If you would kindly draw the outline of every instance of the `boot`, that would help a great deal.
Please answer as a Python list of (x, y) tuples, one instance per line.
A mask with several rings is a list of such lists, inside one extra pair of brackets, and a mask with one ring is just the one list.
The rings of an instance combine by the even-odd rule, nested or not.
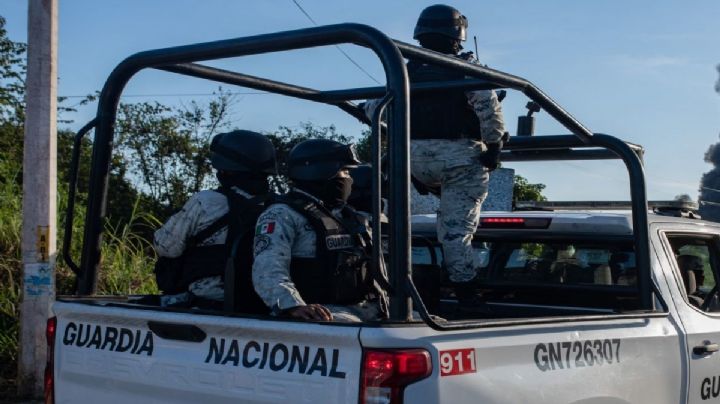
[(469, 281), (453, 283), (453, 289), (459, 305), (463, 309), (476, 309), (481, 306), (484, 306), (484, 302), (477, 294), (475, 278)]

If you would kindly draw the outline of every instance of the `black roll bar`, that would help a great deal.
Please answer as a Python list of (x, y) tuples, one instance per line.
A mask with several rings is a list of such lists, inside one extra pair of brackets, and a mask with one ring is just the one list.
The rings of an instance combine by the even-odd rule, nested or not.
[[(258, 77), (194, 63), (183, 63), (174, 65), (160, 66), (155, 69), (249, 88), (328, 104), (337, 106), (362, 122), (370, 125), (370, 123), (364, 112), (347, 100), (354, 100), (380, 98), (386, 94), (386, 87), (380, 86), (350, 89), (323, 91)], [(449, 81), (416, 83), (411, 85), (410, 92), (430, 92), (455, 88), (468, 90), (495, 89), (504, 87), (485, 80), (467, 79)]]
[(602, 149), (585, 150), (563, 149), (557, 149), (553, 150), (539, 150), (508, 152), (501, 152), (501, 162), (518, 162), (541, 161), (546, 161), (551, 160), (555, 161), (566, 160), (603, 160), (618, 159), (617, 155), (610, 151)]
[[(102, 226), (105, 210), (112, 143), (120, 94), (131, 77), (142, 69), (151, 68), (248, 87), (338, 106), (363, 122), (371, 123), (362, 110), (347, 100), (387, 96), (388, 106), (387, 122), (390, 189), (388, 197), (390, 228), (389, 237), (391, 282), (396, 288), (390, 303), (390, 320), (405, 321), (411, 318), (411, 298), (417, 301), (423, 318), (429, 317), (412, 285), (410, 252), (409, 181), (409, 83), (403, 57), (447, 67), (465, 73), (471, 79), (440, 83), (421, 83), (413, 86), (413, 91), (434, 91), (447, 88), (480, 89), (510, 88), (520, 91), (537, 103), (574, 135), (512, 139), (501, 156), (508, 161), (523, 161), (558, 158), (610, 158), (613, 154), (624, 161), (630, 175), (634, 232), (642, 307), (649, 310), (654, 308), (651, 290), (655, 290), (650, 277), (647, 211), (644, 176), (640, 159), (641, 151), (611, 136), (595, 135), (530, 82), (522, 78), (391, 39), (374, 28), (359, 24), (339, 24), (291, 31), (147, 51), (130, 56), (115, 68), (104, 85), (99, 100), (89, 188), (89, 195), (77, 292), (82, 295), (94, 294), (100, 257)], [(372, 49), (381, 61), (386, 75), (386, 87), (374, 87), (329, 91), (320, 91), (196, 64), (200, 61), (338, 44), (351, 43)], [(373, 146), (373, 160), (379, 159), (379, 139)], [(380, 174), (380, 164), (374, 164), (374, 181)], [(379, 123), (373, 126), (374, 137), (379, 137)], [(380, 195), (377, 191), (372, 204), (378, 204)], [(373, 220), (379, 226), (380, 218), (375, 214)], [(601, 150), (573, 150), (594, 147)]]
[[(373, 219), (372, 224), (372, 264), (373, 275), (382, 277), (382, 283), (388, 281), (387, 271), (385, 265), (382, 244), (382, 166), (381, 162), (382, 156), (382, 150), (381, 139), (382, 127), (381, 118), (387, 106), (392, 100), (392, 96), (386, 94), (380, 101), (375, 110), (371, 120), (371, 149), (372, 179), (371, 183), (372, 191), (372, 215)], [(403, 288), (402, 281), (396, 282), (393, 276), (388, 293), (391, 300), (396, 293), (389, 293)], [(412, 312), (411, 308), (408, 312)]]
[(529, 98), (537, 103), (554, 118), (584, 142), (589, 143), (593, 135), (591, 131), (584, 126), (532, 83), (520, 77), (512, 75), (463, 60), (402, 42), (396, 40), (395, 43), (405, 57), (446, 67), (463, 72), (470, 76), (495, 83), (502, 87), (514, 89), (522, 92)]
[[(182, 64), (170, 65), (157, 67), (156, 69), (219, 82), (250, 88), (312, 101), (321, 102), (337, 106), (357, 119), (366, 124), (370, 123), (364, 112), (356, 106), (346, 100), (334, 101), (329, 101), (324, 98), (322, 91), (258, 77), (194, 63), (184, 63)], [(385, 88), (382, 87), (383, 90), (381, 96), (385, 94)]]
[[(94, 294), (100, 257), (102, 222), (105, 212), (110, 161), (117, 109), (121, 92), (132, 76), (142, 69), (208, 60), (344, 43), (354, 43), (371, 49), (378, 56), (386, 72), (387, 93), (392, 96), (392, 113), (388, 123), (389, 143), (389, 174), (392, 180), (389, 198), (389, 220), (394, 224), (390, 229), (390, 267), (393, 272), (403, 271), (410, 274), (409, 193), (409, 84), (403, 57), (393, 41), (375, 28), (359, 24), (338, 24), (220, 41), (141, 52), (127, 58), (116, 67), (110, 75), (100, 94), (97, 116), (97, 126), (92, 157), (92, 169), (89, 182), (89, 193), (81, 263), (82, 270), (78, 278), (78, 293), (82, 295)], [(411, 305), (401, 303), (408, 300), (403, 289), (399, 289), (390, 304), (391, 319), (402, 321), (410, 317)]]
[[(604, 134), (594, 134), (587, 144), (579, 144), (578, 136), (570, 135), (564, 135), (533, 137), (517, 137), (512, 139), (508, 145), (511, 150), (507, 154), (512, 155), (514, 150), (534, 150), (538, 153), (556, 154), (561, 152), (563, 147), (573, 147), (577, 148), (600, 147), (605, 149), (597, 151), (613, 154), (624, 162), (629, 173), (630, 183), (633, 233), (637, 268), (639, 268), (637, 285), (641, 307), (648, 310), (655, 310), (655, 304), (654, 294), (662, 307), (666, 312), (667, 306), (651, 276), (650, 264), (649, 233), (647, 210), (647, 201), (643, 166), (641, 161), (642, 149), (635, 145), (631, 146), (617, 138)], [(433, 329), (444, 331), (474, 328), (480, 326), (487, 326), (485, 321), (466, 321), (447, 324), (438, 322), (431, 317), (423, 303), (421, 297), (410, 278), (405, 286), (423, 320)], [(567, 150), (577, 153), (589, 152), (593, 150)], [(551, 146), (555, 149), (543, 149), (543, 146)], [(548, 138), (548, 142), (544, 142), (544, 138)]]
[(66, 209), (65, 228), (62, 251), (63, 259), (76, 276), (81, 273), (80, 267), (72, 260), (71, 251), (73, 227), (75, 198), (77, 189), (77, 179), (78, 175), (80, 154), (82, 149), (81, 144), (82, 140), (87, 133), (96, 126), (97, 120), (98, 119), (94, 118), (81, 128), (76, 134), (74, 138), (73, 148), (69, 172), (69, 182), (68, 203)]

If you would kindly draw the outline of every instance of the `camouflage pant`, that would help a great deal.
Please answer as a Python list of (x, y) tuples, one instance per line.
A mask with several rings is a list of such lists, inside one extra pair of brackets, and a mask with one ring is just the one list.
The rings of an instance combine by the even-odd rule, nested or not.
[(188, 303), (191, 301), (193, 295), (209, 300), (220, 301), (224, 301), (224, 295), (223, 282), (220, 276), (212, 276), (195, 281), (189, 285), (189, 292), (185, 292), (173, 295), (165, 295), (161, 296), (161, 304), (163, 307), (180, 305)]
[(360, 303), (352, 305), (323, 305), (333, 314), (333, 320), (337, 322), (352, 322), (375, 321), (381, 319), (381, 314), (380, 307), (377, 302), (371, 302), (365, 301)]
[(483, 143), (469, 139), (449, 140), (433, 139), (431, 140), (412, 140), (411, 145), (411, 173), (420, 181), (428, 185), (441, 185), (441, 195), (437, 221), (437, 236), (443, 247), (444, 265), (448, 272), (450, 280), (454, 282), (465, 282), (475, 278), (477, 265), (471, 241), (479, 223), (481, 206), (487, 194), (489, 176), (485, 167), (476, 159), (483, 149)]

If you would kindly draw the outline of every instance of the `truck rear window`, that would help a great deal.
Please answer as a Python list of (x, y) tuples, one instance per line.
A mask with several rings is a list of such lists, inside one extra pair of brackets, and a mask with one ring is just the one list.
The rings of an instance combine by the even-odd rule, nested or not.
[[(482, 317), (528, 317), (562, 315), (570, 313), (615, 313), (638, 309), (639, 305), (636, 262), (632, 239), (566, 239), (555, 237), (528, 239), (500, 239), (496, 238), (484, 240), (476, 235), (473, 241), (475, 264), (478, 276), (477, 291), (480, 301), (484, 303)], [(462, 319), (466, 315), (453, 311), (454, 289), (443, 266), (443, 254), (440, 242), (424, 240), (413, 245), (413, 278), (427, 305), (436, 309), (437, 313), (447, 318)], [(443, 285), (438, 293), (437, 284)]]
[(570, 284), (583, 285), (618, 285), (631, 286), (636, 284), (637, 278), (634, 253), (630, 247), (597, 243), (559, 242), (496, 242), (486, 244), (481, 249), (488, 251), (492, 265), (483, 272), (486, 279), (530, 283)]

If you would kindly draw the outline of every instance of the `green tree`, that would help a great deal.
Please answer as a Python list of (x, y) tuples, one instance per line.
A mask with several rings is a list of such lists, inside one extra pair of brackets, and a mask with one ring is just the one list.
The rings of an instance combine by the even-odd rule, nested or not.
[(548, 199), (541, 193), (546, 187), (546, 185), (539, 183), (530, 183), (526, 178), (519, 175), (514, 175), (513, 198), (513, 202), (522, 201), (545, 201)]
[(220, 89), (216, 97), (206, 105), (193, 101), (187, 106), (173, 108), (156, 102), (147, 102), (131, 104), (123, 104), (119, 106), (116, 135), (116, 152), (112, 167), (115, 174), (128, 180), (132, 185), (148, 202), (160, 217), (164, 217), (171, 212), (181, 207), (190, 195), (203, 189), (211, 187), (216, 184), (209, 161), (209, 147), (211, 138), (216, 134), (229, 128), (228, 111), (233, 101), (232, 96)]
[[(26, 44), (19, 42), (15, 42), (7, 37), (7, 32), (5, 27), (6, 21), (4, 17), (0, 16), (0, 124), (4, 126), (9, 125), (22, 128), (24, 120), (24, 107), (25, 79), (26, 67), (25, 60)], [(22, 130), (20, 130), (20, 137), (15, 139), (22, 140)]]
[[(16, 369), (18, 327), (21, 269), (20, 245), (22, 216), (23, 140), (24, 134), (25, 104), (26, 44), (8, 39), (5, 27), (6, 20), (0, 15), (0, 397), (9, 398), (15, 393), (14, 380)], [(74, 136), (71, 131), (59, 129), (57, 134), (58, 170), (58, 240), (62, 244), (70, 160)], [(86, 138), (82, 143), (77, 198), (74, 223), (76, 237), (80, 235), (87, 195), (86, 187), (92, 143)], [(132, 216), (132, 206), (127, 207), (127, 201), (133, 201), (134, 190), (121, 176), (111, 175), (109, 199), (123, 202), (109, 205), (109, 212), (112, 216), (116, 206), (125, 210), (126, 221), (139, 221), (138, 215)], [(57, 258), (57, 290), (59, 294), (72, 292), (72, 280), (69, 269), (63, 266), (62, 256)], [(64, 98), (58, 97), (58, 124), (72, 122), (61, 118), (64, 113), (72, 112), (76, 106), (92, 101), (94, 96), (88, 96), (75, 105), (67, 106)], [(112, 236), (103, 246), (104, 250), (119, 252), (116, 256), (127, 257), (118, 240), (127, 240)], [(136, 282), (137, 275), (133, 275), (134, 279), (120, 277), (126, 284)], [(114, 276), (112, 285), (122, 286), (122, 282), (117, 281), (118, 276)], [(76, 243), (73, 256), (78, 256), (80, 245)], [(101, 292), (109, 283), (105, 282), (100, 287)]]
[(18, 302), (20, 295), (20, 279), (21, 257), (20, 249), (21, 225), (22, 160), (24, 111), (25, 44), (12, 41), (7, 35), (5, 18), (0, 15), (0, 397), (7, 397), (13, 394), (16, 369), (18, 325)]

